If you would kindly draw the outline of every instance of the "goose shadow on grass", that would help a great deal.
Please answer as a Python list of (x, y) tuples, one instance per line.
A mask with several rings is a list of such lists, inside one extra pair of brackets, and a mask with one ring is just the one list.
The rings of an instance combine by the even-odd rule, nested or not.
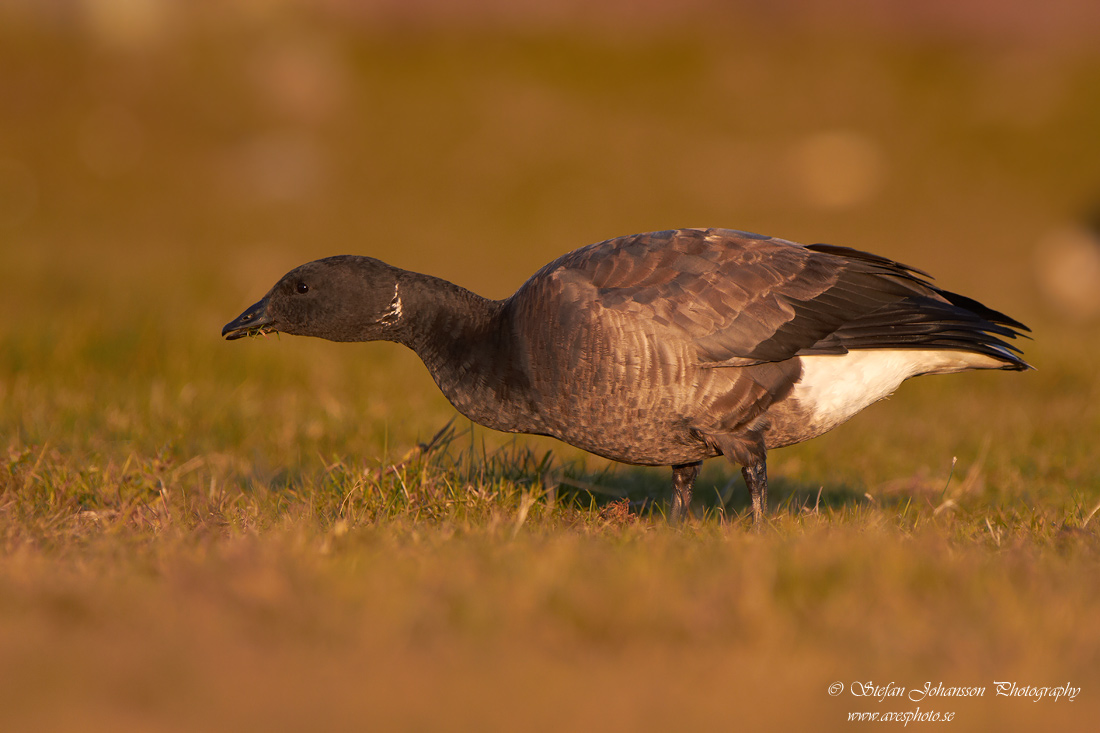
[[(579, 458), (563, 458), (553, 450), (539, 450), (521, 436), (515, 436), (496, 447), (487, 447), (482, 429), (474, 430), (472, 425), (457, 430), (452, 419), (428, 441), (417, 444), (404, 458), (385, 462), (376, 469), (381, 474), (406, 465), (428, 463), (467, 485), (499, 486), (502, 481), (528, 487), (553, 497), (552, 501), (581, 510), (601, 510), (610, 505), (625, 502), (631, 514), (659, 518), (668, 517), (672, 495), (672, 475), (670, 467), (645, 467), (610, 462), (601, 467), (592, 467)], [(737, 518), (751, 515), (751, 500), (740, 471), (720, 457), (705, 462), (694, 487), (691, 515), (700, 518)], [(799, 513), (805, 510), (840, 510), (867, 502), (863, 489), (844, 484), (809, 484), (777, 476), (768, 478), (769, 504), (771, 513)], [(258, 482), (274, 490), (288, 490), (309, 483), (309, 471), (301, 467), (283, 467)]]
[[(602, 507), (615, 502), (628, 501), (631, 511), (640, 515), (667, 516), (672, 499), (671, 470), (667, 467), (642, 467), (622, 464), (609, 466), (600, 471), (565, 471), (559, 480), (559, 497), (575, 505)], [(740, 471), (716, 458), (713, 466), (706, 462), (695, 484), (691, 509), (692, 516), (734, 518), (751, 516), (750, 496)], [(768, 487), (769, 508), (772, 513), (798, 513), (804, 510), (839, 510), (866, 503), (865, 491), (849, 485), (810, 484), (780, 477), (770, 477)]]
[[(631, 514), (668, 517), (672, 496), (672, 473), (670, 467), (648, 467), (610, 462), (601, 468), (588, 467), (581, 459), (563, 460), (552, 450), (538, 451), (522, 437), (516, 436), (494, 449), (487, 449), (483, 440), (479, 443), (476, 436), (485, 432), (471, 424), (457, 432), (452, 419), (429, 441), (420, 445), (423, 454), (439, 464), (446, 464), (484, 480), (503, 479), (552, 490), (556, 501), (581, 509), (601, 509), (610, 504), (627, 501)], [(751, 515), (751, 499), (740, 471), (720, 457), (705, 462), (695, 485), (691, 510), (695, 517), (735, 517)], [(798, 512), (815, 508), (838, 510), (867, 502), (864, 490), (850, 485), (808, 484), (781, 477), (770, 477), (769, 482), (769, 504), (773, 512)]]

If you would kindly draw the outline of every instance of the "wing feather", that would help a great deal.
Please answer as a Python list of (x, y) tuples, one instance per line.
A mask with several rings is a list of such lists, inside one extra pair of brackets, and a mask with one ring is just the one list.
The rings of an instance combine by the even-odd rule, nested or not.
[(580, 307), (596, 318), (603, 309), (632, 314), (633, 319), (614, 318), (615, 323), (633, 323), (635, 328), (660, 328), (667, 338), (690, 341), (702, 366), (741, 366), (782, 361), (800, 355), (845, 353), (851, 349), (890, 348), (939, 348), (984, 353), (1006, 361), (1006, 368), (1027, 369), (1016, 348), (1003, 339), (1015, 339), (1028, 330), (1024, 325), (967, 297), (936, 288), (924, 272), (884, 257), (844, 247), (822, 244), (806, 245), (732, 230), (684, 229), (622, 237), (581, 248), (544, 267), (532, 280), (553, 279), (574, 287), (568, 307)]

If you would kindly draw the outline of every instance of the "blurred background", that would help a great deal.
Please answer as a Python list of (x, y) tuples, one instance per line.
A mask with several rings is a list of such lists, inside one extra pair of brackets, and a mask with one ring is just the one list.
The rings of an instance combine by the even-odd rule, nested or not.
[[(76, 448), (86, 432), (156, 450), (186, 427), (194, 450), (212, 450), (238, 434), (202, 432), (202, 419), (157, 425), (157, 404), (177, 415), (212, 397), (212, 384), (296, 375), (333, 416), (349, 405), (374, 418), (405, 439), (424, 434), (448, 409), (413, 356), (385, 346), (356, 351), (284, 338), (277, 348), (219, 342), (219, 329), (293, 266), (324, 255), (358, 252), (447, 278), (489, 297), (505, 297), (542, 264), (577, 246), (627, 233), (683, 226), (723, 226), (871, 250), (933, 272), (942, 286), (962, 291), (1031, 324), (1040, 338), (1027, 350), (1034, 363), (1067, 370), (1067, 382), (1095, 397), (1095, 372), (1080, 355), (1094, 354), (1100, 305), (1100, 6), (1090, 0), (881, 2), (850, 0), (627, 2), (445, 0), (1, 0), (0, 5), (0, 269), (8, 278), (0, 294), (5, 424), (27, 445), (52, 439)], [(108, 404), (92, 422), (86, 406), (114, 386), (122, 403), (127, 389), (142, 391), (151, 416), (136, 423), (123, 408), (111, 422)], [(377, 395), (395, 385), (403, 388), (398, 404)], [(56, 432), (66, 420), (87, 429)]]

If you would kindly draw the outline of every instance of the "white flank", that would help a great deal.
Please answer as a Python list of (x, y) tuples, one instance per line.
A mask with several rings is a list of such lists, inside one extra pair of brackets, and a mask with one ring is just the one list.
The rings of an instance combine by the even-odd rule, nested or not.
[(1006, 362), (984, 355), (958, 351), (912, 350), (894, 349), (890, 350), (855, 350), (843, 355), (818, 355), (801, 357), (802, 377), (794, 387), (792, 397), (811, 412), (815, 427), (823, 431), (840, 424), (871, 404), (892, 394), (905, 379), (924, 374), (944, 374), (974, 369), (1002, 367)]

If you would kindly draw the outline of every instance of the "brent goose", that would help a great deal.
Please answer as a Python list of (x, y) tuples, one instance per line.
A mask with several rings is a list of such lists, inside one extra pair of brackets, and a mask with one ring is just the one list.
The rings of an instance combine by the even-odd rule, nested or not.
[(754, 523), (760, 525), (766, 510), (766, 451), (821, 435), (894, 391), (907, 377), (980, 369), (1028, 370), (1012, 340), (1029, 329), (1019, 322), (972, 299), (935, 287), (922, 271), (874, 254), (827, 244), (805, 245), (736, 230), (682, 229), (615, 238), (575, 250), (540, 269), (509, 298), (491, 301), (442, 279), (396, 268), (370, 257), (346, 255), (316, 260), (290, 271), (260, 300), (221, 330), (226, 339), (276, 331), (340, 341), (392, 340), (416, 351), (453, 407), (471, 420), (496, 430), (548, 435), (592, 453), (624, 463), (673, 467), (673, 520), (685, 513), (702, 459), (722, 454), (740, 466), (751, 495)]

